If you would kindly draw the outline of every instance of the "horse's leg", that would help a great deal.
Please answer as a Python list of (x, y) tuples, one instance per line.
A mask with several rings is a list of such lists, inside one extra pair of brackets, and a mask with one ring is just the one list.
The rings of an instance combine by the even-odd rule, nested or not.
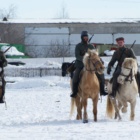
[(97, 122), (97, 106), (98, 100), (98, 96), (94, 99), (92, 99), (93, 103), (93, 109), (94, 121)]
[(79, 95), (78, 97), (77, 95), (76, 99), (77, 113), (77, 117), (76, 118), (77, 120), (81, 120), (82, 118), (82, 105), (80, 99)]
[(116, 111), (115, 113), (115, 115), (114, 119), (117, 119), (117, 115), (118, 116)]
[(114, 106), (115, 110), (115, 118), (113, 119), (117, 119), (117, 115), (119, 118), (120, 121), (121, 119), (121, 115), (120, 117), (119, 109), (116, 102), (116, 99), (112, 99), (111, 97), (111, 100)]
[(127, 101), (123, 101), (123, 104), (122, 113), (126, 113), (127, 112), (127, 108), (128, 106)]
[[(119, 100), (118, 102), (118, 110), (120, 110), (122, 106), (121, 102)], [(115, 112), (115, 118), (113, 119), (117, 119), (117, 112)]]
[(82, 99), (82, 103), (84, 104), (82, 104), (84, 108), (83, 117), (83, 123), (88, 123), (87, 108), (87, 97), (85, 97)]
[(133, 121), (135, 116), (135, 112), (136, 100), (135, 101), (130, 103), (131, 107), (131, 111), (130, 120)]
[(121, 99), (122, 107), (121, 111), (123, 112), (121, 113), (126, 113), (127, 111), (128, 104), (126, 99)]
[(119, 111), (121, 109), (122, 105), (123, 104), (119, 101), (118, 100), (118, 105)]

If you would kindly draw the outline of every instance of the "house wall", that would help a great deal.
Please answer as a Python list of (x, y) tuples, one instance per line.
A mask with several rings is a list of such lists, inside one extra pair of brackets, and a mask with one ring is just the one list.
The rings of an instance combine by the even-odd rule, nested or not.
[[(108, 44), (115, 44), (115, 38), (121, 36), (125, 38), (125, 44), (129, 46), (133, 43), (134, 40), (136, 40), (136, 44), (134, 48), (134, 53), (135, 51), (136, 55), (140, 55), (140, 48), (139, 50), (140, 44), (140, 24), (139, 22), (135, 23), (128, 23), (124, 22), (124, 23), (115, 22), (113, 23), (0, 23), (0, 36), (3, 36), (4, 30), (6, 27), (10, 26), (10, 28), (16, 32), (17, 36), (15, 35), (11, 37), (14, 38), (18, 38), (19, 36), (19, 39), (15, 40), (17, 42), (11, 42), (15, 44), (21, 43), (19, 44), (25, 44), (25, 52), (32, 57), (50, 57), (48, 53), (49, 48), (52, 46), (50, 42), (54, 42), (58, 40), (59, 44), (60, 45), (64, 47), (64, 45), (69, 47), (69, 56), (74, 56), (74, 53), (75, 45), (80, 42), (80, 35), (81, 31), (86, 30), (89, 32), (90, 36), (94, 33), (93, 39), (92, 37), (91, 43)], [(7, 43), (11, 43), (9, 42), (4, 42)]]

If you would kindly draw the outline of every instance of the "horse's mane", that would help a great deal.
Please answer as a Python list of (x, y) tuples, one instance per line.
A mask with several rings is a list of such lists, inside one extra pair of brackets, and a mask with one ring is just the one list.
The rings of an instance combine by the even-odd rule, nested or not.
[(122, 66), (128, 68), (126, 67), (133, 66), (134, 72), (134, 74), (136, 74), (138, 69), (137, 63), (136, 59), (130, 58), (125, 58), (124, 62), (123, 62)]
[(87, 53), (85, 53), (83, 60), (84, 65), (87, 64), (88, 58), (90, 56), (93, 58), (91, 59), (95, 58), (98, 59), (98, 52), (95, 50), (89, 50), (89, 48)]

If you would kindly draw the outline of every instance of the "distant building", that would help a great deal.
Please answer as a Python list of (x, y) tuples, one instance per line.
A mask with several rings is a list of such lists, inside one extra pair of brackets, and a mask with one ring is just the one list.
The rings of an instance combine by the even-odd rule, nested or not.
[[(0, 24), (0, 36), (1, 40), (6, 43), (23, 44), (25, 45), (25, 53), (31, 56), (32, 57), (52, 57), (56, 55), (57, 56), (74, 56), (75, 45), (81, 41), (80, 38), (80, 34), (82, 30), (86, 30), (88, 31), (90, 35), (94, 34), (93, 39), (92, 37), (91, 43), (94, 43), (97, 47), (98, 48), (100, 53), (104, 53), (104, 50), (114, 48), (116, 43), (114, 39), (120, 36), (121, 36), (125, 38), (125, 43), (129, 48), (135, 39), (136, 41), (136, 45), (135, 43), (134, 51), (136, 55), (140, 55), (140, 48), (139, 50), (140, 44), (140, 19), (127, 19), (107, 20), (82, 19), (84, 20), (78, 19), (75, 20), (71, 19), (48, 19), (44, 20), (40, 19), (41, 20), (17, 20), (1, 21)], [(4, 41), (4, 36), (8, 40)]]

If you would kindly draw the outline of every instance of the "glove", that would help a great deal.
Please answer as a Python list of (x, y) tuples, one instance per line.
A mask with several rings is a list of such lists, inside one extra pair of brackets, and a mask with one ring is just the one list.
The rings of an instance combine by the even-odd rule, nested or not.
[(111, 69), (110, 65), (109, 67), (108, 65), (107, 74), (109, 74), (110, 76)]

